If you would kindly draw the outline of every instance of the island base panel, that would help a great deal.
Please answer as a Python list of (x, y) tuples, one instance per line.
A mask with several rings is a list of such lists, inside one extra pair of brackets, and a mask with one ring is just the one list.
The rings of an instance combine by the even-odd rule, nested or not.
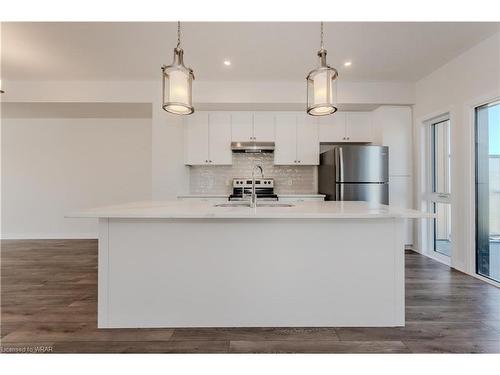
[(205, 327), (351, 327), (404, 326), (404, 260), (403, 219), (393, 218), (359, 219), (280, 219), (258, 220), (236, 219), (100, 219), (98, 302), (98, 328)]

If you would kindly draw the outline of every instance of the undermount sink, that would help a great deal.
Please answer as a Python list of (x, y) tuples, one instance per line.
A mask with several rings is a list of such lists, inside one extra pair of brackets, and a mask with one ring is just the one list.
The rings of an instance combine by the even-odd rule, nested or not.
[[(267, 202), (269, 203), (257, 203), (257, 207), (291, 207), (295, 206), (293, 204), (285, 203), (271, 203)], [(213, 205), (216, 207), (246, 207), (250, 208), (250, 203), (244, 203), (238, 202), (240, 203), (223, 203)]]

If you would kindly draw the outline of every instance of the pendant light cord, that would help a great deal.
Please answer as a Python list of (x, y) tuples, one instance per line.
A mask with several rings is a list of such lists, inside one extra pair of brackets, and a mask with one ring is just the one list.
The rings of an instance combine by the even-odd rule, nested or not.
[(181, 47), (180, 46), (181, 30), (180, 25), (180, 21), (178, 21), (177, 24), (177, 37), (178, 35), (177, 42), (177, 48)]
[(323, 22), (321, 22), (321, 35), (320, 33), (321, 43), (320, 47), (323, 51), (324, 47), (324, 43), (323, 41), (324, 33), (323, 26)]

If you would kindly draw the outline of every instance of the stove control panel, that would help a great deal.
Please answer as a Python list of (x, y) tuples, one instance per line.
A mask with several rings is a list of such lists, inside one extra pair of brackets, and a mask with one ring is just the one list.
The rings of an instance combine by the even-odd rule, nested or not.
[[(236, 178), (234, 179), (233, 180), (233, 188), (239, 188), (252, 187), (252, 179)], [(264, 178), (265, 179), (260, 178), (259, 179), (255, 179), (255, 186), (270, 188), (274, 188), (274, 179)]]

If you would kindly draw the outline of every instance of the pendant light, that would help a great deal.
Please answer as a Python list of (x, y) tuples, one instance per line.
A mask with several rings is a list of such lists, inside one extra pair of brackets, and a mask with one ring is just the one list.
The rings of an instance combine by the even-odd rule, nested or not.
[(336, 80), (338, 76), (337, 70), (327, 65), (326, 58), (327, 52), (324, 48), (323, 39), (323, 22), (321, 22), (321, 40), (320, 49), (317, 54), (319, 58), (319, 66), (310, 72), (306, 78), (307, 82), (307, 114), (314, 116), (322, 116), (331, 114), (337, 111), (336, 102)]
[(174, 51), (174, 56), (173, 63), (167, 66), (163, 65), (161, 69), (163, 70), (162, 107), (165, 111), (175, 114), (182, 115), (188, 115), (194, 113), (194, 108), (192, 104), (192, 82), (194, 79), (193, 69), (185, 67), (183, 60), (183, 50), (180, 46), (180, 21), (177, 24), (177, 45)]

